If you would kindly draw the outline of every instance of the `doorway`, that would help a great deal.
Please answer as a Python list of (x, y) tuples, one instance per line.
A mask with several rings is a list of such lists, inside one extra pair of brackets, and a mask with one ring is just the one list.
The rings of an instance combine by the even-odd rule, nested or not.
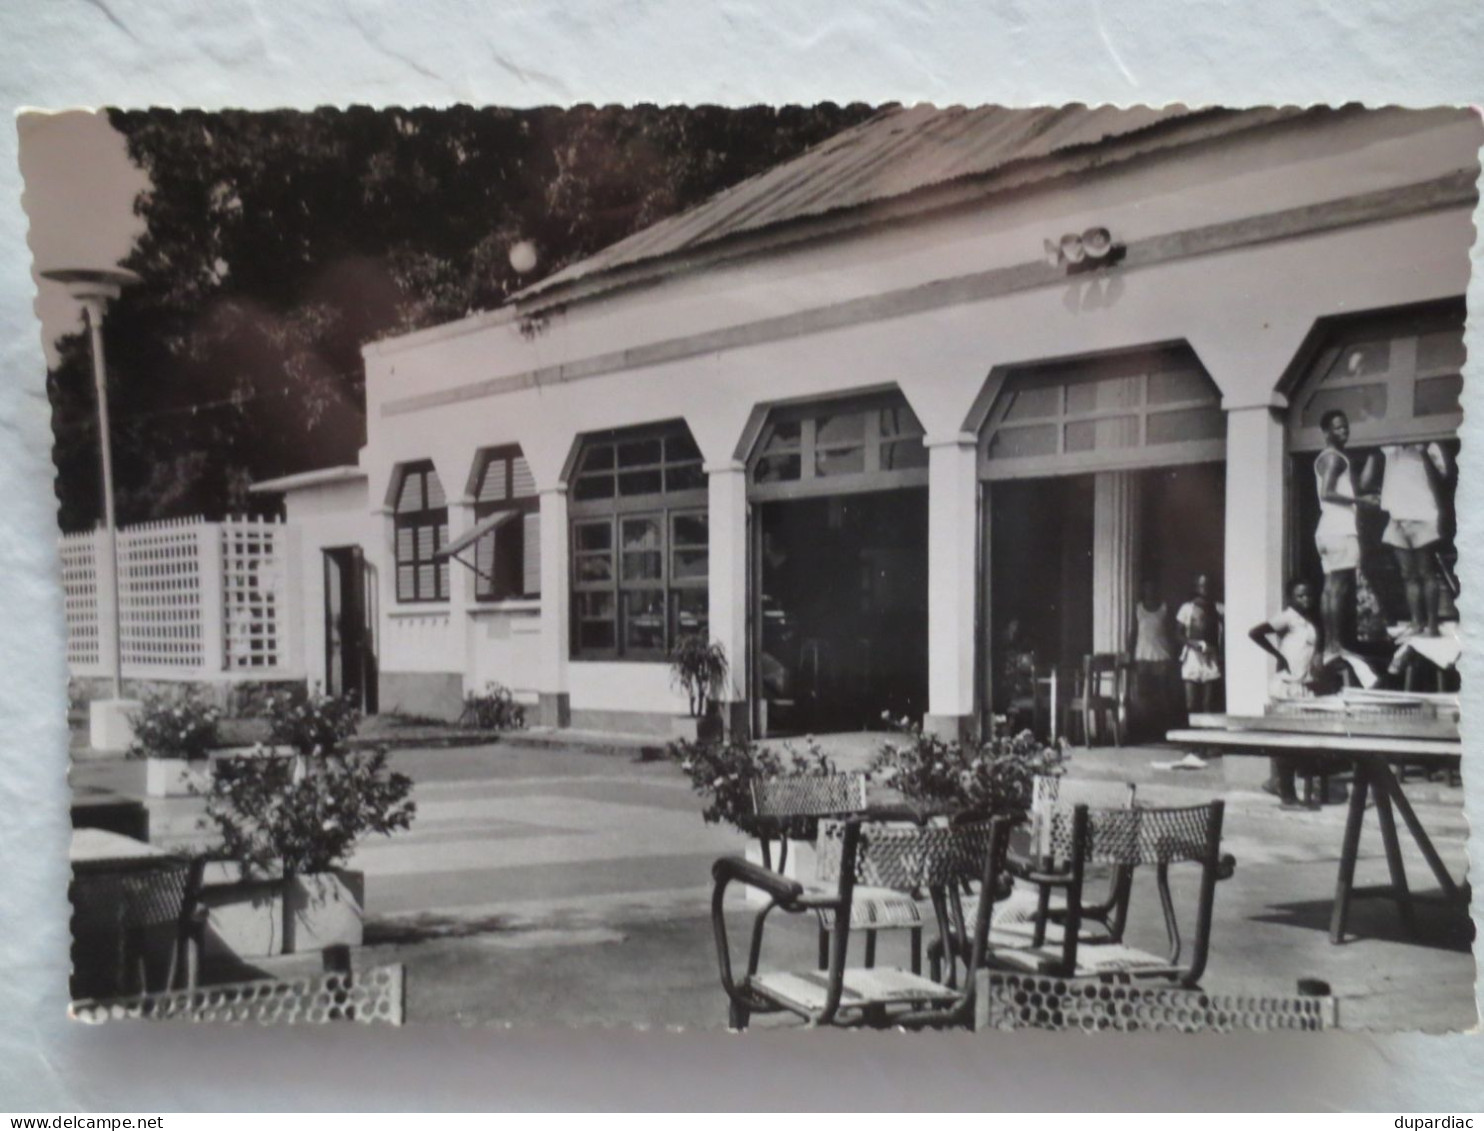
[(377, 685), (377, 661), (374, 643), (375, 623), (374, 595), (376, 588), (370, 575), (371, 568), (359, 546), (323, 550), (324, 573), (326, 693), (336, 696), (349, 696), (359, 710), (373, 715), (378, 709)]
[(928, 553), (926, 489), (902, 489), (764, 502), (754, 506), (755, 684), (759, 733), (766, 736), (881, 729), (885, 715), (918, 719), (927, 708)]

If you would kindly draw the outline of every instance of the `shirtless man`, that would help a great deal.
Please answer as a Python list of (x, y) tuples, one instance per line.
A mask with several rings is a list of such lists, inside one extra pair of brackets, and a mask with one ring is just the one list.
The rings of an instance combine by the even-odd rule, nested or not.
[(1321, 617), (1325, 663), (1339, 655), (1345, 643), (1342, 631), (1345, 608), (1354, 606), (1355, 574), (1360, 562), (1360, 549), (1356, 516), (1361, 506), (1379, 506), (1376, 495), (1355, 493), (1350, 460), (1344, 451), (1349, 437), (1349, 421), (1343, 410), (1331, 409), (1323, 414), (1320, 422), (1326, 438), (1326, 447), (1317, 459), (1314, 467), (1320, 512), (1315, 538), (1324, 574), (1324, 585), (1321, 598)]

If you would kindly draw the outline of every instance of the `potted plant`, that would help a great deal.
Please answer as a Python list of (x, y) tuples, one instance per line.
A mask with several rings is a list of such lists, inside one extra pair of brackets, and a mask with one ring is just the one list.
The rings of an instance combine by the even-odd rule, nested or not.
[(409, 777), (388, 770), (386, 750), (352, 751), (348, 745), (360, 718), (349, 699), (312, 694), (300, 688), (265, 700), (272, 749), (259, 747), (247, 755), (220, 761), (206, 800), (207, 815), (221, 833), (223, 861), (208, 868), (206, 950), (246, 957), (318, 950), (333, 944), (361, 945), (365, 876), (344, 867), (357, 843), (368, 834), (386, 835), (409, 828), (415, 812)]
[(672, 719), (672, 737), (681, 741), (695, 742), (702, 737), (716, 737), (720, 721), (713, 709), (714, 702), (725, 690), (729, 667), (724, 646), (694, 633), (680, 638), (670, 656), (671, 683), (686, 694), (689, 713)]
[(927, 810), (952, 813), (955, 819), (978, 819), (990, 816), (1024, 817), (1029, 811), (1035, 777), (1061, 773), (1066, 759), (1061, 747), (1046, 744), (1027, 729), (1012, 737), (994, 732), (979, 742), (950, 742), (906, 724), (899, 726), (899, 735), (883, 743), (868, 770), (873, 780), (900, 793), (907, 801), (919, 803)]
[(194, 689), (173, 696), (156, 693), (147, 695), (132, 719), (134, 738), (127, 750), (128, 757), (146, 759), (146, 795), (153, 798), (184, 797), (204, 792), (209, 786), (211, 774), (210, 752), (218, 743), (218, 726), (222, 713)]
[[(706, 803), (701, 815), (707, 824), (726, 823), (752, 839), (745, 850), (749, 859), (794, 878), (809, 874), (812, 844), (817, 834), (817, 820), (805, 818), (762, 824), (754, 814), (753, 783), (768, 778), (805, 775), (828, 776), (839, 772), (833, 761), (808, 739), (803, 753), (788, 745), (781, 751), (753, 742), (720, 739), (700, 742), (677, 741), (669, 745), (668, 752)], [(748, 888), (749, 901), (763, 894)]]

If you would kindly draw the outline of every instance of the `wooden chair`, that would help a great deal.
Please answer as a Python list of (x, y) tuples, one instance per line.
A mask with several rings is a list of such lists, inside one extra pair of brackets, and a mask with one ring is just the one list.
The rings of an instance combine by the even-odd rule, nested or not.
[[(769, 831), (780, 841), (778, 872), (785, 870), (790, 830), (812, 833), (816, 844), (814, 877), (808, 885), (815, 894), (838, 883), (841, 863), (838, 838), (829, 834), (834, 826), (829, 819), (858, 813), (866, 808), (866, 780), (863, 774), (838, 774), (826, 776), (797, 775), (754, 782), (753, 792), (754, 811), (758, 819), (764, 867), (772, 867)], [(856, 886), (852, 908), (852, 927), (865, 931), (865, 966), (875, 965), (878, 932), (882, 930), (908, 930), (912, 972), (921, 971), (923, 913), (911, 890), (900, 891), (878, 886)], [(822, 907), (818, 914), (818, 965), (821, 970), (827, 967), (829, 941), (834, 925), (834, 911)], [(800, 828), (800, 824), (816, 826), (812, 829)]]
[[(1189, 987), (1199, 984), (1208, 956), (1216, 883), (1232, 874), (1235, 861), (1219, 852), (1224, 806), (1219, 800), (1193, 807), (1092, 809), (1083, 804), (1053, 817), (1051, 856), (1042, 865), (1021, 872), (1020, 879), (1062, 893), (1063, 905), (1060, 939), (1027, 937), (1023, 932), (991, 932), (984, 960), (993, 968), (1064, 978), (1091, 977), (1104, 979), (1167, 978)], [(1128, 947), (1119, 937), (1097, 942), (1086, 938), (1082, 929), (1087, 871), (1096, 864), (1128, 869), (1154, 865), (1169, 949), (1161, 955)], [(1183, 863), (1198, 865), (1201, 873), (1188, 952), (1185, 945), (1169, 882), (1170, 866)]]
[[(1049, 741), (1055, 742), (1063, 728), (1062, 721), (1068, 710), (1061, 675), (1054, 663), (1039, 663), (1034, 653), (1029, 653), (1029, 686), (1012, 695), (1007, 705), (1007, 715), (1012, 721), (1012, 727), (1025, 724), (1038, 735), (1045, 735)], [(1017, 723), (1019, 719), (1029, 720), (1024, 724)]]
[(1071, 716), (1079, 719), (1083, 743), (1090, 746), (1101, 740), (1105, 731), (1111, 731), (1114, 746), (1121, 746), (1126, 726), (1128, 709), (1130, 665), (1124, 656), (1113, 653), (1095, 653), (1085, 657), (1068, 704), (1068, 730), (1071, 730)]
[[(920, 887), (929, 891), (941, 925), (946, 925), (956, 903), (949, 895), (971, 874), (992, 892), (1003, 867), (1010, 822), (1004, 819), (961, 826), (904, 827), (874, 823), (856, 815), (832, 825), (828, 836), (838, 839), (840, 867), (833, 892), (809, 892), (804, 885), (737, 857), (719, 859), (713, 868), (712, 916), (721, 982), (729, 1003), (729, 1025), (744, 1029), (756, 1013), (789, 1012), (803, 1019), (808, 1027), (841, 1026), (928, 1028), (971, 1026), (974, 1017), (975, 967), (982, 960), (992, 904), (982, 899), (972, 929), (968, 974), (960, 988), (954, 967), (943, 982), (896, 968), (846, 966), (857, 881), (894, 888)], [(773, 910), (795, 914), (828, 910), (832, 915), (828, 965), (824, 971), (762, 970), (765, 927)], [(735, 881), (764, 891), (770, 900), (754, 919), (745, 974), (734, 975), (724, 912), (725, 890)], [(960, 921), (952, 929), (966, 930)]]

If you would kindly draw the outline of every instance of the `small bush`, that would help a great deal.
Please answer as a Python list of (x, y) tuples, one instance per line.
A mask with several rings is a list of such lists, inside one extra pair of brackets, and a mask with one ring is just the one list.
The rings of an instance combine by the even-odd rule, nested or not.
[(868, 769), (872, 779), (896, 789), (910, 800), (972, 818), (991, 816), (1024, 816), (1030, 809), (1034, 777), (1061, 773), (1064, 759), (1062, 751), (1039, 740), (1028, 729), (1013, 737), (993, 735), (977, 744), (946, 741), (914, 727), (905, 727), (898, 738), (885, 742)]
[(489, 682), (483, 694), (466, 693), (464, 709), (459, 720), (461, 725), (474, 729), (500, 731), (520, 729), (525, 726), (525, 707), (516, 701), (512, 691), (497, 682)]
[(300, 686), (293, 686), (265, 697), (262, 701), (262, 708), (269, 726), (269, 743), (276, 746), (287, 746), (302, 755), (320, 755), (341, 749), (347, 740), (355, 734), (361, 715), (350, 697), (327, 696)]
[[(786, 746), (783, 754), (757, 744), (733, 739), (725, 741), (679, 742), (670, 744), (667, 750), (670, 757), (688, 776), (695, 792), (708, 801), (701, 814), (707, 823), (726, 823), (749, 835), (758, 835), (759, 829), (753, 810), (752, 788), (754, 781), (792, 775), (829, 776), (838, 772), (834, 762), (809, 739), (803, 753)], [(802, 819), (789, 823), (783, 834), (796, 839), (814, 839), (814, 821)]]
[(198, 760), (206, 758), (210, 750), (218, 744), (218, 726), (222, 713), (197, 691), (189, 690), (177, 695), (149, 694), (132, 720), (134, 738), (127, 750), (127, 756), (134, 758), (145, 757), (174, 760)]

